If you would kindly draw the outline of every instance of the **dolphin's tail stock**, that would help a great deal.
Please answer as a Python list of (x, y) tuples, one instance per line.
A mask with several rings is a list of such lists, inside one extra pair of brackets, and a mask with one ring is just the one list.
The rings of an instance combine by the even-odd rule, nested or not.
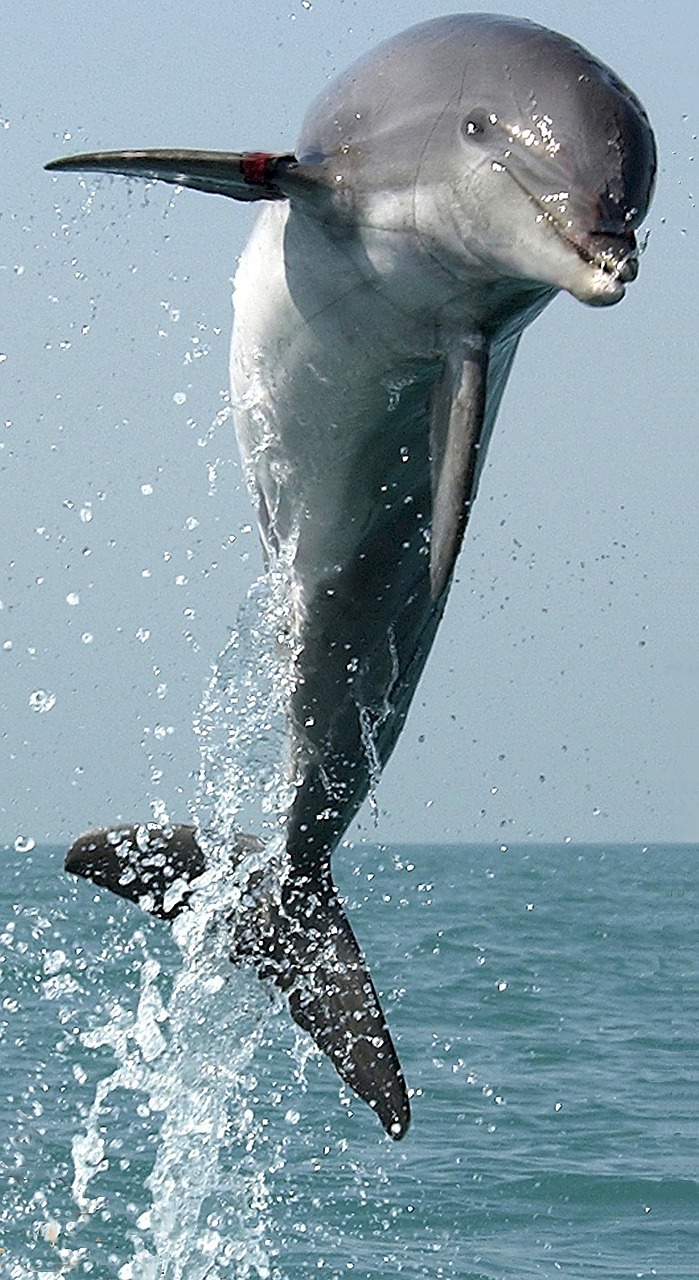
[[(375, 1111), (388, 1135), (397, 1140), (406, 1133), (410, 1120), (408, 1093), (399, 1062), (371, 977), (325, 863), (318, 871), (312, 869), (291, 875), (283, 885), (278, 901), (261, 889), (261, 874), (252, 874), (242, 898), (246, 905), (246, 918), (232, 922), (231, 960), (252, 962), (261, 978), (271, 978), (288, 997), (291, 1015), (330, 1059), (341, 1078)], [(80, 837), (67, 852), (66, 869), (135, 902), (160, 919), (171, 920), (187, 907), (206, 863), (193, 826), (143, 824), (102, 829)], [(262, 847), (254, 837), (241, 836), (235, 854)]]

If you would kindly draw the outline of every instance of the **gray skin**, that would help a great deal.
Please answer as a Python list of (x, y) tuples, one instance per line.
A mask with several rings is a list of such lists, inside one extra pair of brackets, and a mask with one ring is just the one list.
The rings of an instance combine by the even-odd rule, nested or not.
[[(295, 797), (279, 824), (286, 834), (287, 869), (279, 897), (259, 899), (248, 921), (236, 924), (233, 958), (249, 958), (289, 994), (292, 1013), (314, 1036), (346, 1081), (375, 1108), (388, 1133), (400, 1138), (410, 1122), (407, 1091), (375, 991), (332, 884), (329, 857), (395, 746), (442, 614), (498, 407), (521, 333), (561, 288), (591, 306), (618, 302), (639, 269), (635, 233), (649, 207), (656, 168), (654, 137), (642, 106), (611, 70), (568, 39), (529, 22), (486, 15), (458, 15), (427, 22), (387, 41), (332, 83), (309, 110), (295, 155), (174, 151), (100, 153), (57, 160), (48, 167), (113, 172), (173, 182), (239, 199), (266, 201), (237, 273), (231, 375), (238, 441), (257, 511), (266, 559), (282, 557), (289, 568), (288, 622), (298, 645), (295, 690), (288, 701), (288, 765)], [(68, 868), (135, 900), (147, 893), (149, 909), (165, 917), (163, 871), (169, 846), (178, 877), (193, 880), (203, 864), (192, 829), (123, 828), (83, 836), (69, 853)], [(147, 869), (149, 841), (157, 848), (157, 875)]]

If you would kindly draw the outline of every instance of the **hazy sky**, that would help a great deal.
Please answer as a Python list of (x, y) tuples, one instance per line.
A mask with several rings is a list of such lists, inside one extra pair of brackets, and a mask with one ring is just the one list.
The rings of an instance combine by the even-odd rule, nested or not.
[[(0, 615), (0, 838), (65, 839), (115, 818), (147, 819), (157, 798), (184, 820), (198, 759), (191, 718), (260, 559), (229, 421), (215, 428), (227, 382), (231, 279), (253, 214), (227, 200), (114, 180), (47, 175), (41, 165), (61, 151), (178, 145), (227, 149), (292, 148), (305, 108), (327, 79), (384, 36), (456, 6), (412, 0), (263, 0), (263, 4), (37, 0), (6, 8), (0, 52), (0, 523), (5, 570)], [(525, 337), (504, 403), (446, 617), (405, 731), (380, 787), (378, 828), (364, 812), (360, 833), (385, 840), (699, 839), (699, 616), (699, 449), (697, 445), (697, 168), (699, 7), (687, 3), (513, 0), (484, 7), (530, 17), (574, 36), (615, 68), (645, 102), (657, 134), (662, 165), (640, 277), (620, 306), (599, 312), (560, 297)]]

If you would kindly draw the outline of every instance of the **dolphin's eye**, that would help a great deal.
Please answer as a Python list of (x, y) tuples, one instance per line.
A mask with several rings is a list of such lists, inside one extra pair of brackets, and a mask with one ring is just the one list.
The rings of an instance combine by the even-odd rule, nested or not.
[(474, 108), (466, 114), (462, 122), (461, 129), (463, 135), (467, 138), (475, 138), (483, 135), (486, 131), (490, 122), (490, 118), (487, 112), (481, 108)]

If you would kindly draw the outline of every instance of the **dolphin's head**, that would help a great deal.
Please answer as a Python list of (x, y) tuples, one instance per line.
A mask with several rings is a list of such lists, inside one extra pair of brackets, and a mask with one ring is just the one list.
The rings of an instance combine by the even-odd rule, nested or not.
[(551, 289), (564, 289), (590, 305), (607, 305), (618, 301), (639, 270), (636, 232), (649, 207), (656, 169), (655, 139), (642, 104), (611, 70), (571, 40), (527, 21), (477, 14), (433, 20), (385, 43), (329, 88), (307, 119), (302, 143), (308, 151), (347, 157), (348, 175), (370, 192), (381, 188), (402, 194), (423, 247), (450, 275), (514, 280)]
[[(639, 270), (636, 231), (648, 211), (657, 167), (653, 132), (641, 103), (608, 68), (571, 41), (529, 23), (498, 22), (486, 56), (468, 65), (456, 119), (445, 123), (433, 140), (436, 149), (454, 146), (449, 132), (458, 124), (462, 175), (454, 190), (456, 220), (462, 209), (470, 220), (473, 190), (489, 210), (493, 252), (516, 272), (566, 290), (589, 305), (607, 305), (619, 300)], [(432, 168), (434, 157), (426, 157), (426, 165)]]

